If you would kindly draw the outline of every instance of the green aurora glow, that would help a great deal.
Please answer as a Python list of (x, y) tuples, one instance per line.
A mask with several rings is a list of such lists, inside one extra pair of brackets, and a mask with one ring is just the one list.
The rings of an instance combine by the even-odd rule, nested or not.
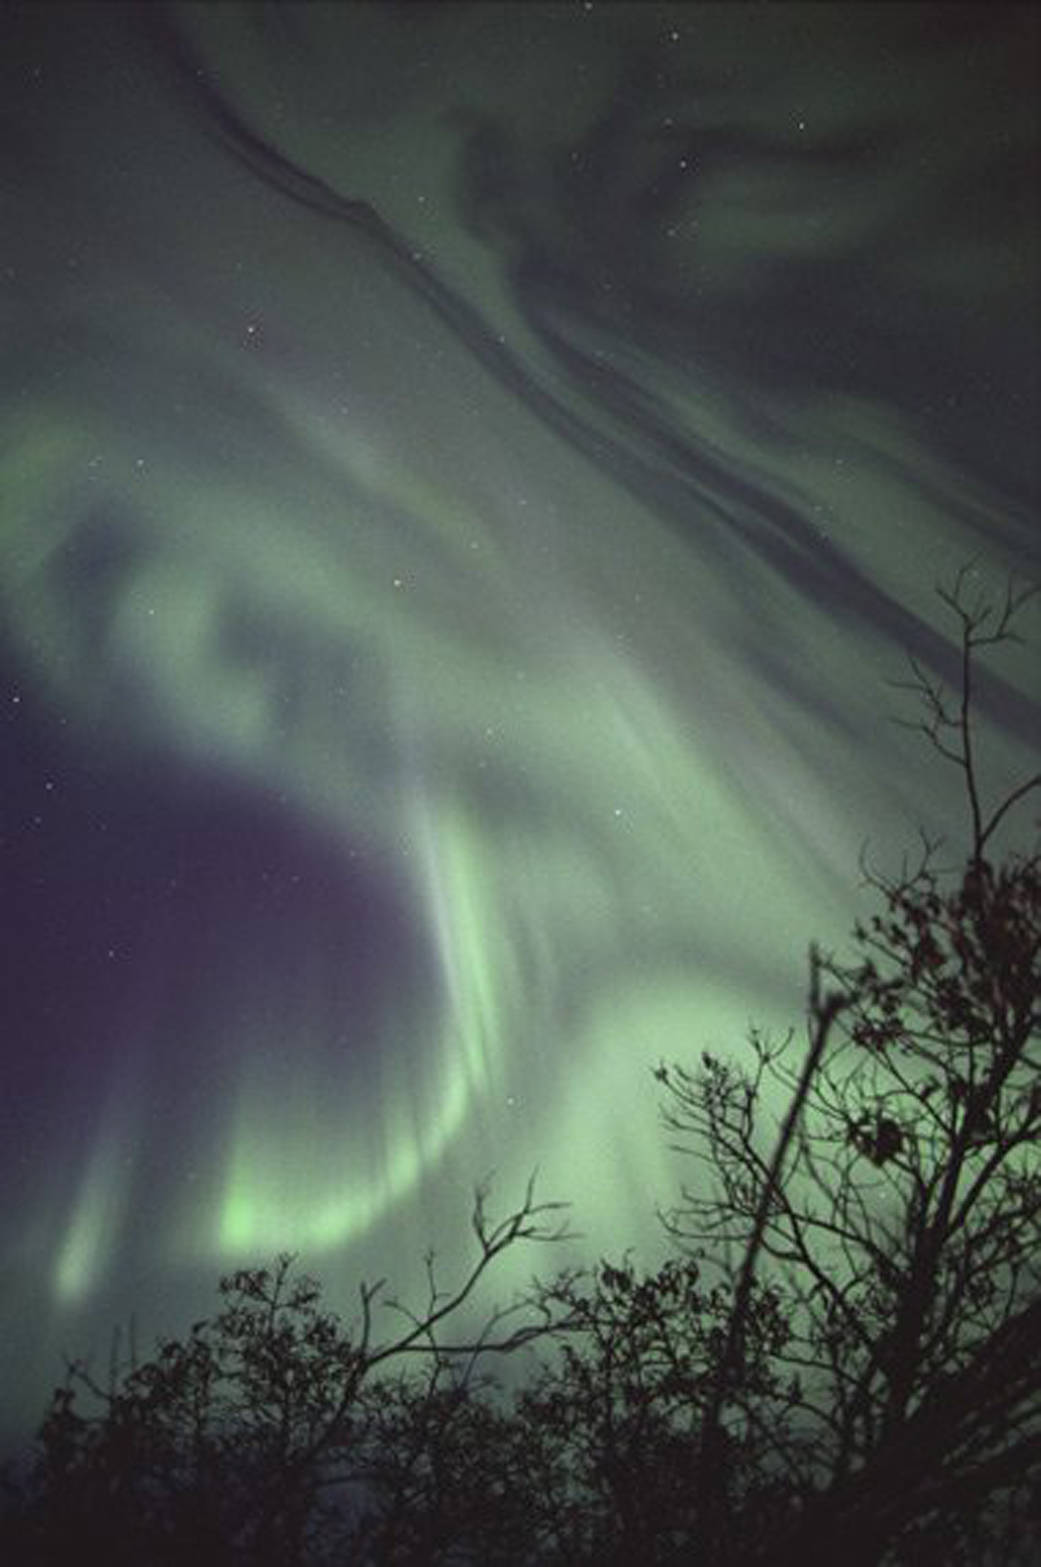
[[(537, 1161), (546, 1193), (571, 1197), (590, 1246), (653, 1245), (654, 1211), (676, 1184), (647, 1067), (709, 1044), (740, 1049), (749, 1019), (780, 1027), (799, 1019), (808, 940), (839, 941), (852, 918), (860, 842), (892, 855), (922, 818), (957, 836), (960, 800), (911, 736), (882, 720), (906, 646), (949, 672), (950, 643), (931, 582), (972, 553), (997, 571), (1030, 563), (1029, 380), (1014, 328), (1030, 318), (1036, 209), (1020, 191), (981, 225), (957, 201), (988, 178), (980, 137), (1033, 146), (1037, 111), (987, 89), (1007, 75), (1016, 42), (1000, 29), (921, 61), (906, 21), (877, 49), (862, 15), (845, 39), (823, 11), (781, 6), (750, 42), (715, 8), (611, 6), (588, 32), (583, 7), (454, 7), (409, 38), (388, 12), (309, 6), (289, 42), (247, 7), (188, 7), (177, 13), (182, 38), (255, 136), (344, 200), (369, 203), (386, 230), (303, 199), (220, 123), (182, 59), (119, 13), (63, 11), (63, 40), (47, 43), (26, 9), (7, 72), (28, 144), (3, 317), (15, 350), (0, 416), (0, 576), (10, 689), (67, 771), (57, 793), (93, 770), (111, 795), (110, 846), (125, 809), (158, 844), (174, 841), (174, 797), (247, 801), (258, 822), (280, 822), (362, 904), (379, 888), (370, 994), (351, 921), (285, 921), (253, 907), (296, 873), (257, 834), (241, 904), (189, 908), (177, 946), (162, 886), (133, 918), (104, 1019), (47, 1055), (57, 1075), (33, 1079), (33, 1008), (13, 1036), (45, 1146), (11, 1144), (19, 1202), (8, 1242), (18, 1302), (41, 1330), (31, 1378), (50, 1379), (54, 1342), (136, 1304), (166, 1321), (222, 1267), (290, 1248), (334, 1282), (369, 1264), (403, 1279), (434, 1236), (451, 1257), (472, 1182), (494, 1165), (504, 1201)], [(983, 693), (992, 784), (1019, 774), (1035, 682), (1024, 650)], [(706, 151), (666, 214), (639, 233), (624, 215), (681, 121)], [(932, 418), (930, 352), (977, 398), (974, 376), (1005, 377), (1010, 397), (968, 441), (953, 405)], [(606, 130), (632, 39), (671, 62), (618, 142)], [(469, 132), (493, 115), (512, 151), (483, 207)], [(548, 172), (568, 147), (598, 172), (564, 199)], [(81, 928), (84, 970), (102, 957), (102, 906)], [(843, 169), (843, 144), (892, 148)], [(946, 118), (957, 100), (970, 123), (953, 135)]]

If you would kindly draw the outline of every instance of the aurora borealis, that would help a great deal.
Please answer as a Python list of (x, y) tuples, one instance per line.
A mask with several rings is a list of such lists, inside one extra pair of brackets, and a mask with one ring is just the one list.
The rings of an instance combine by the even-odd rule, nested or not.
[[(984, 583), (1038, 571), (1038, 20), (1031, 7), (530, 5), (13, 6), (0, 45), (0, 573), (3, 818), (2, 1372), (12, 1424), (34, 1416), (66, 1350), (107, 1349), (109, 1328), (137, 1312), (143, 1333), (179, 1330), (224, 1268), (292, 1249), (345, 1300), (363, 1271), (410, 1285), (431, 1243), (450, 1261), (464, 1241), (470, 1189), (491, 1169), (504, 1206), (538, 1163), (543, 1194), (572, 1199), (587, 1253), (655, 1244), (655, 1213), (678, 1179), (655, 1116), (654, 1062), (741, 1043), (749, 1020), (782, 1028), (800, 1019), (808, 942), (840, 943), (857, 907), (858, 848), (898, 855), (921, 822), (959, 842), (959, 779), (888, 717), (907, 653), (952, 681), (957, 652), (932, 585), (972, 556)], [(1018, 778), (1038, 731), (1037, 606), (1017, 647), (980, 673), (979, 713), (988, 787)]]

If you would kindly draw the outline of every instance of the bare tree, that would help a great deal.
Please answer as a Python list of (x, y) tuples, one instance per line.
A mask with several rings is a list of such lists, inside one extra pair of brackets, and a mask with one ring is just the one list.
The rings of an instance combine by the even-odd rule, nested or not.
[[(483, 1356), (512, 1354), (547, 1331), (551, 1318), (546, 1303), (531, 1295), (492, 1312), (476, 1336), (447, 1337), (461, 1309), (503, 1252), (523, 1241), (551, 1242), (569, 1236), (559, 1202), (536, 1202), (532, 1178), (520, 1207), (499, 1222), (488, 1217), (486, 1187), (478, 1188), (471, 1218), (477, 1254), (462, 1279), (447, 1291), (439, 1286), (432, 1254), (427, 1257), (428, 1297), (418, 1312), (384, 1296), (384, 1283), (359, 1286), (360, 1318), (352, 1329), (321, 1306), (319, 1284), (294, 1272), (294, 1257), (282, 1254), (272, 1267), (239, 1270), (221, 1280), (219, 1314), (195, 1323), (186, 1338), (161, 1342), (156, 1355), (142, 1364), (112, 1365), (106, 1386), (84, 1362), (72, 1362), (41, 1426), (36, 1508), (22, 1509), (22, 1546), (41, 1549), (47, 1562), (96, 1558), (110, 1564), (179, 1563), (294, 1567), (298, 1563), (336, 1560), (340, 1543), (365, 1537), (384, 1431), (377, 1416), (387, 1397), (386, 1369), (411, 1361), (426, 1364), (418, 1398), (413, 1378), (409, 1397), (427, 1410), (429, 1431), (450, 1387), (465, 1390)], [(374, 1333), (379, 1304), (405, 1318), (403, 1329), (380, 1340)]]
[[(959, 873), (938, 867), (941, 844), (924, 836), (917, 861), (890, 877), (862, 863), (883, 910), (854, 931), (860, 954), (853, 964), (811, 950), (807, 1052), (797, 1065), (793, 1036), (775, 1042), (754, 1031), (752, 1070), (704, 1054), (698, 1070), (660, 1066), (666, 1127), (708, 1175), (708, 1184), (688, 1185), (666, 1222), (679, 1243), (720, 1266), (734, 1289), (725, 1347), (712, 1379), (696, 1465), (696, 1489), (703, 1498), (705, 1559), (715, 1564), (758, 1557), (733, 1552), (720, 1460), (734, 1428), (758, 1430), (766, 1460), (788, 1476), (794, 1511), (787, 1545), (764, 1541), (760, 1559), (853, 1562), (1025, 1560), (1041, 1539), (1037, 1509), (1041, 1488), (1041, 1077), (1041, 858), (1036, 847), (995, 867), (987, 856), (997, 828), (1041, 782), (1034, 773), (988, 809), (976, 764), (971, 701), (973, 664), (979, 650), (1013, 639), (1012, 619), (1034, 590), (1008, 588), (1002, 605), (969, 597), (967, 567), (939, 594), (961, 625), (961, 692), (954, 701), (915, 663), (909, 684), (925, 707), (920, 727), (941, 757), (963, 773), (970, 818), (970, 851)], [(792, 1337), (778, 1355), (791, 1374), (779, 1398), (748, 1397), (740, 1375), (752, 1285), (759, 1272), (784, 1291)], [(773, 1147), (763, 1145), (765, 1089), (787, 1096)]]
[[(908, 683), (925, 716), (912, 725), (963, 779), (968, 815), (967, 852), (945, 868), (941, 843), (922, 834), (920, 851), (891, 876), (861, 861), (880, 912), (856, 926), (852, 961), (811, 948), (805, 1046), (752, 1031), (750, 1063), (704, 1052), (697, 1067), (659, 1065), (665, 1126), (698, 1170), (665, 1220), (679, 1254), (644, 1276), (628, 1260), (563, 1273), (490, 1317), (474, 1336), (452, 1336), (452, 1325), (500, 1254), (520, 1241), (562, 1239), (561, 1205), (536, 1203), (533, 1184), (505, 1221), (490, 1221), (481, 1188), (473, 1212), (476, 1257), (458, 1285), (443, 1291), (429, 1256), (427, 1297), (417, 1311), (386, 1298), (383, 1285), (361, 1286), (354, 1329), (322, 1309), (317, 1284), (294, 1274), (291, 1257), (223, 1280), (221, 1311), (142, 1365), (114, 1366), (107, 1387), (76, 1363), (44, 1421), (35, 1502), (19, 1516), (16, 1547), (54, 1546), (46, 1562), (81, 1560), (88, 1546), (111, 1566), (320, 1566), (352, 1560), (369, 1566), (678, 1567), (833, 1567), (1031, 1567), (1041, 1548), (1041, 861), (1038, 845), (993, 863), (996, 839), (1041, 784), (1036, 772), (989, 805), (977, 765), (971, 686), (979, 652), (1007, 643), (1029, 593), (1010, 585), (1001, 603), (971, 596), (969, 567), (939, 594), (961, 628), (961, 690), (952, 698), (916, 663)], [(527, 1345), (541, 1356), (525, 1383), (507, 1394), (484, 1369)], [(395, 1312), (400, 1331), (377, 1337), (378, 1309)]]

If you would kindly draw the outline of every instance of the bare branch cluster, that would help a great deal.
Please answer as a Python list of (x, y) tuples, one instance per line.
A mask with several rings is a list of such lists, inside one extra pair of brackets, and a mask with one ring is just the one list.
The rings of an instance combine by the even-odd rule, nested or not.
[[(714, 1495), (714, 1449), (742, 1392), (730, 1352), (740, 1343), (747, 1286), (761, 1264), (783, 1293), (791, 1337), (777, 1357), (798, 1382), (796, 1403), (771, 1411), (760, 1397), (755, 1412), (806, 1507), (791, 1547), (805, 1557), (856, 1537), (867, 1562), (878, 1563), (889, 1544), (941, 1512), (984, 1494), (1035, 1484), (1041, 1441), (1041, 1165), (1041, 858), (1035, 848), (994, 867), (984, 853), (996, 826), (1041, 778), (1029, 778), (986, 814), (978, 787), (968, 700), (971, 658), (980, 647), (1009, 639), (1012, 618), (1028, 592), (1009, 589), (999, 609), (966, 597), (966, 572), (940, 595), (961, 621), (964, 689), (956, 709), (916, 668), (913, 687), (926, 704), (925, 734), (964, 774), (973, 824), (972, 849), (961, 875), (940, 872), (928, 838), (918, 863), (892, 878), (865, 870), (883, 910), (854, 929), (860, 958), (848, 964), (812, 951), (807, 1047), (798, 1067), (791, 1036), (778, 1043), (752, 1033), (752, 1067), (703, 1056), (699, 1070), (660, 1066), (656, 1075), (666, 1088), (665, 1125), (704, 1173), (665, 1220), (678, 1242), (717, 1262), (734, 1285), (734, 1309), (701, 1444), (700, 1482)], [(771, 1095), (787, 1106), (768, 1155), (762, 1112)], [(718, 1538), (712, 1560), (728, 1559)]]

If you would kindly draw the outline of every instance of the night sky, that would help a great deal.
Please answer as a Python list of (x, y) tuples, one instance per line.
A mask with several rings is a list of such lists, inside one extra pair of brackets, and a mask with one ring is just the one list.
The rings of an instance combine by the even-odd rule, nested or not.
[[(107, 1355), (110, 1328), (135, 1313), (141, 1338), (185, 1329), (225, 1269), (293, 1248), (346, 1307), (362, 1272), (414, 1285), (427, 1247), (463, 1257), (471, 1186), (491, 1170), (504, 1208), (537, 1162), (543, 1194), (573, 1200), (580, 1256), (659, 1246), (655, 1214), (684, 1174), (657, 1126), (654, 1064), (709, 1048), (740, 1053), (749, 1022), (800, 1026), (809, 940), (838, 945), (863, 904), (858, 849), (891, 866), (921, 823), (965, 845), (959, 779), (889, 715), (915, 711), (892, 687), (909, 652), (950, 681), (957, 652), (933, 583), (973, 557), (981, 586), (1039, 571), (1039, 21), (1034, 7), (526, 5), (8, 6), (0, 35), (0, 858), (3, 929), (0, 1108), (0, 1400), (9, 1429), (36, 1417), (65, 1350)], [(978, 690), (986, 788), (1020, 777), (1038, 732), (1037, 610)], [(519, 1254), (499, 1272), (498, 1295), (567, 1257)]]

